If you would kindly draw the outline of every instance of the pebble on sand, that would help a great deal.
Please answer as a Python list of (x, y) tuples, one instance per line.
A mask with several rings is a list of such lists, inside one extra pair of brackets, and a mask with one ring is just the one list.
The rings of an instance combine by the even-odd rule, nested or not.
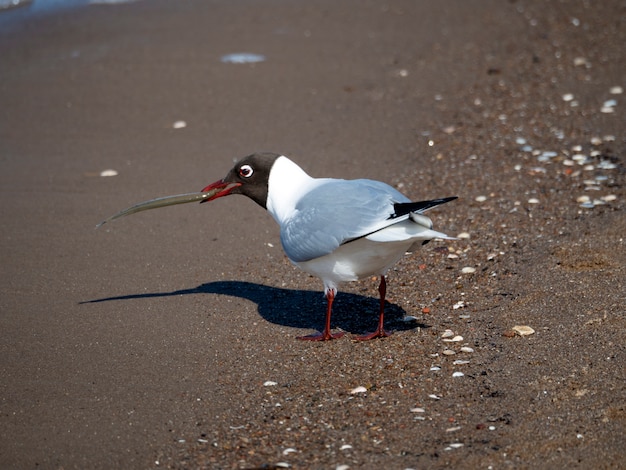
[(367, 388), (363, 386), (358, 386), (350, 391), (350, 394), (354, 394), (365, 393), (367, 392)]
[(106, 177), (117, 176), (118, 174), (119, 173), (115, 170), (111, 169), (107, 169), (100, 172), (100, 174), (101, 177)]

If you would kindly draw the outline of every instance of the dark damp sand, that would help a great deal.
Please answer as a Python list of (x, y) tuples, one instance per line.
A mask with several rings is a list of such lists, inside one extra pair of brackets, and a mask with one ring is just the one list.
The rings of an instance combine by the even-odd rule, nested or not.
[[(0, 468), (270, 468), (282, 461), (296, 468), (489, 468), (616, 468), (623, 464), (625, 421), (625, 285), (624, 95), (610, 95), (609, 88), (624, 84), (625, 5), (617, 1), (587, 8), (580, 2), (484, 1), (432, 2), (288, 1), (150, 1), (106, 7), (88, 6), (35, 17), (5, 23), (0, 33), (1, 295)], [(372, 177), (397, 185), (413, 199), (459, 195), (460, 199), (432, 213), (436, 228), (453, 235), (469, 231), (471, 239), (432, 243), (399, 263), (388, 279), (388, 326), (397, 333), (381, 341), (354, 343), (348, 338), (376, 326), (376, 282), (371, 279), (345, 286), (338, 297), (333, 326), (348, 331), (344, 339), (318, 345), (294, 339), (322, 325), (324, 304), (320, 282), (291, 266), (282, 253), (274, 221), (251, 201), (235, 197), (143, 213), (94, 229), (97, 222), (134, 203), (159, 196), (196, 191), (222, 176), (236, 158), (258, 150), (284, 151), (315, 176)], [(617, 168), (603, 170), (563, 165), (565, 158), (594, 151)], [(264, 54), (268, 61), (254, 65), (221, 64), (220, 56), (236, 52)], [(547, 164), (520, 149), (519, 136), (535, 149), (559, 152)], [(593, 209), (580, 209), (577, 196), (617, 198)], [(509, 337), (514, 325), (531, 325), (535, 335)], [(596, 190), (585, 191), (584, 180), (607, 175)], [(461, 342), (442, 342), (446, 329), (464, 338)], [(614, 113), (600, 113), (603, 102), (615, 98)], [(99, 177), (106, 168), (119, 171), (118, 177)], [(561, 98), (572, 92), (577, 108)], [(459, 253), (457, 259), (447, 258), (448, 246)], [(595, 147), (590, 140), (615, 135)], [(461, 274), (465, 266), (477, 268), (475, 274)], [(349, 394), (360, 385), (366, 394)], [(182, 119), (188, 127), (171, 128)]]

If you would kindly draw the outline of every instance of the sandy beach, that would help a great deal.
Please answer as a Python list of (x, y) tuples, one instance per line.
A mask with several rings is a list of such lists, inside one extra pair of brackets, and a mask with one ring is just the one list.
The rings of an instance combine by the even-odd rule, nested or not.
[[(0, 288), (0, 467), (18, 469), (204, 468), (213, 469), (622, 468), (625, 457), (626, 385), (626, 166), (626, 3), (574, 1), (420, 1), (152, 0), (105, 4), (75, 2), (44, 8), (35, 0), (32, 4), (0, 12)], [(347, 332), (340, 340), (316, 343), (295, 340), (323, 326), (325, 302), (320, 281), (296, 269), (282, 252), (277, 224), (252, 201), (238, 196), (144, 212), (95, 228), (97, 223), (132, 204), (161, 196), (193, 192), (224, 176), (235, 160), (258, 150), (285, 153), (312, 175), (387, 181), (415, 201), (457, 195), (459, 199), (429, 213), (437, 229), (460, 239), (432, 242), (400, 261), (388, 275), (388, 338), (366, 342), (351, 340), (376, 326), (378, 280), (368, 279), (342, 286), (335, 305), (332, 328)]]

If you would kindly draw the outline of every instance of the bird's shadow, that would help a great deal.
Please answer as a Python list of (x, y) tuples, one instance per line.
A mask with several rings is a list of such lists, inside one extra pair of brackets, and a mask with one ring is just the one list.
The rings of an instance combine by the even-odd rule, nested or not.
[[(324, 324), (326, 308), (326, 299), (320, 291), (285, 289), (248, 282), (238, 281), (218, 281), (202, 284), (196, 287), (168, 292), (143, 293), (109, 297), (84, 301), (79, 303), (83, 304), (196, 294), (212, 294), (243, 298), (251, 301), (257, 304), (259, 314), (266, 320), (274, 324), (296, 328), (320, 330)], [(378, 320), (379, 299), (357, 294), (340, 292), (335, 299), (333, 306), (332, 326), (350, 333), (359, 334), (375, 330)], [(385, 302), (385, 328), (391, 330), (400, 331), (429, 327), (421, 322), (404, 320), (406, 313), (404, 309), (396, 304)]]

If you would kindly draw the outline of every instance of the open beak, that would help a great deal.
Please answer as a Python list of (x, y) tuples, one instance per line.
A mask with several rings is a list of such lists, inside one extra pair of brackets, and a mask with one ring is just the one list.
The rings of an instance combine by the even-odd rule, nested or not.
[(223, 180), (219, 180), (202, 189), (201, 193), (211, 192), (216, 191), (213, 195), (200, 201), (200, 203), (204, 203), (221, 197), (229, 195), (233, 190), (241, 185), (241, 183), (230, 183)]

